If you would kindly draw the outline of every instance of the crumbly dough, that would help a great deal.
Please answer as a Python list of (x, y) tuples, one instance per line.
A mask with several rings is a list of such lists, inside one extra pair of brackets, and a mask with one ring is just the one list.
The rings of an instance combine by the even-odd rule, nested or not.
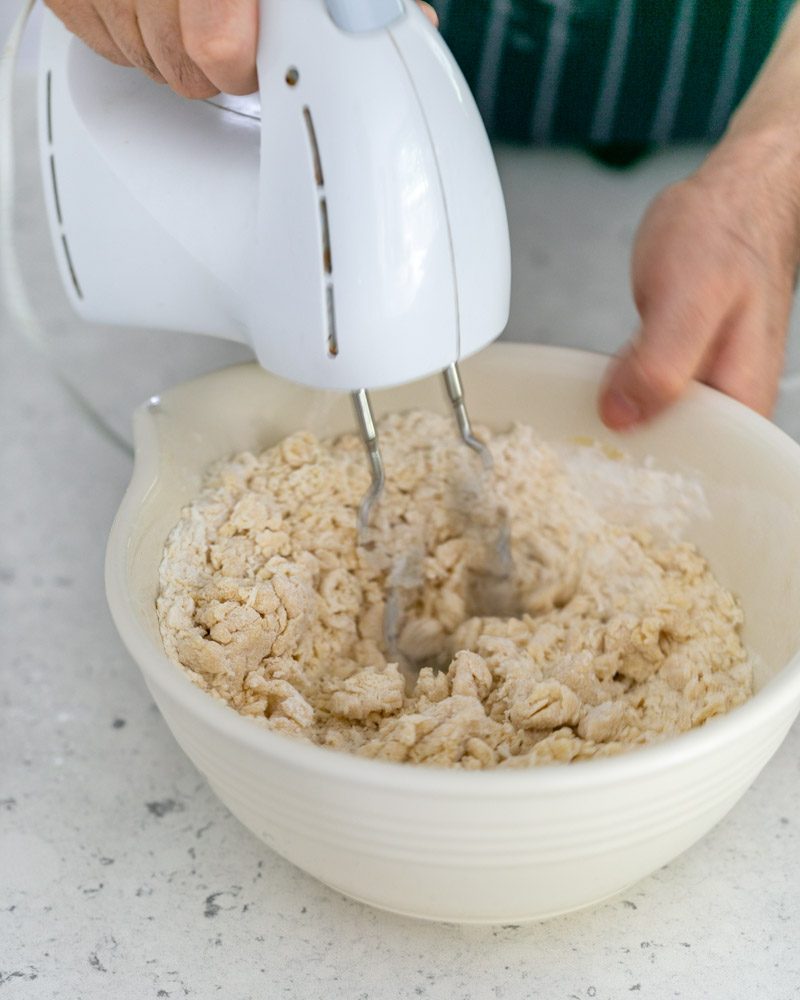
[[(354, 434), (323, 442), (303, 431), (259, 455), (243, 453), (213, 468), (198, 499), (185, 509), (167, 543), (161, 567), (157, 610), (166, 651), (196, 684), (260, 725), (313, 743), (373, 758), (467, 768), (513, 767), (607, 756), (691, 729), (745, 701), (752, 691), (752, 670), (740, 637), (743, 614), (736, 599), (716, 581), (702, 555), (678, 537), (684, 522), (702, 506), (702, 496), (691, 483), (587, 444), (559, 448), (543, 443), (527, 425), (496, 435), (480, 429), (494, 456), (494, 473), (482, 473), (479, 458), (457, 441), (450, 420), (424, 411), (390, 416), (379, 427), (388, 472), (386, 493), (376, 510), (369, 538), (357, 539), (356, 510), (369, 482), (362, 446)], [(513, 565), (499, 555), (510, 536)]]

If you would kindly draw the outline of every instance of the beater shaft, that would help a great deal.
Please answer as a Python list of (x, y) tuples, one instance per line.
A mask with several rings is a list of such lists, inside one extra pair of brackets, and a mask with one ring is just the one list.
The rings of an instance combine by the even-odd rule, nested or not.
[(454, 363), (442, 372), (447, 392), (455, 413), (460, 434), (464, 442), (471, 448), (479, 454), (486, 469), (490, 470), (493, 465), (492, 457), (488, 447), (474, 435), (470, 419), (467, 411), (461, 379), (457, 363)]
[[(385, 484), (385, 472), (376, 425), (369, 395), (365, 388), (352, 393), (352, 398), (360, 433), (366, 449), (370, 465), (371, 485), (360, 505), (358, 519), (359, 532), (362, 533), (369, 527), (372, 511), (383, 492)], [(490, 471), (493, 464), (490, 450), (474, 434), (466, 406), (463, 387), (456, 362), (443, 371), (445, 386), (455, 414), (460, 434), (464, 442), (480, 456), (485, 468)]]
[(361, 436), (366, 448), (370, 465), (371, 485), (360, 506), (358, 518), (359, 533), (363, 533), (369, 526), (372, 509), (382, 494), (385, 482), (385, 472), (372, 408), (368, 392), (363, 389), (351, 394)]

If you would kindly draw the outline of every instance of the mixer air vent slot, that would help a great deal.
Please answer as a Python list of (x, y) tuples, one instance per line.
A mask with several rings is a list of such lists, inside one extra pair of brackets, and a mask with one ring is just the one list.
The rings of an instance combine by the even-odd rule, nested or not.
[(332, 275), (332, 254), (330, 240), (330, 234), (327, 204), (327, 199), (323, 196), (320, 200), (321, 229), (322, 235), (323, 263), (325, 274)]
[(50, 172), (53, 201), (65, 263), (78, 299), (83, 299), (83, 293), (79, 282), (76, 273), (63, 223), (61, 201), (59, 193), (53, 137), (52, 94), (52, 71), (48, 71), (46, 77), (46, 121)]
[(306, 106), (302, 110), (309, 142), (316, 185), (318, 189), (319, 199), (322, 267), (325, 278), (325, 296), (327, 331), (327, 349), (329, 357), (334, 358), (338, 356), (339, 352), (333, 279), (333, 256), (328, 208), (321, 154), (313, 118), (310, 108)]
[(55, 159), (51, 153), (50, 160), (50, 170), (55, 209), (59, 226), (63, 225), (58, 187), (56, 174)]
[(67, 265), (76, 293), (81, 300), (84, 297), (76, 275), (71, 256), (66, 236), (62, 233), (62, 243)]
[(48, 143), (51, 147), (53, 143), (52, 110), (52, 72), (48, 71), (46, 79), (46, 115)]
[(319, 188), (324, 188), (324, 177), (320, 152), (315, 128), (310, 109), (304, 106), (303, 113), (312, 153), (316, 183)]
[(328, 322), (328, 350), (329, 356), (333, 358), (337, 356), (339, 352), (336, 323), (334, 288), (330, 282), (326, 289), (327, 318)]

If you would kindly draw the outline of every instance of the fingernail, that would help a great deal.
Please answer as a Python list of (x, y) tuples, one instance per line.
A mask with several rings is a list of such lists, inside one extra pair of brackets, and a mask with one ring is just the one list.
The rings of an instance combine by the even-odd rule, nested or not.
[(643, 414), (640, 405), (620, 390), (612, 389), (607, 392), (603, 404), (603, 416), (607, 424), (614, 429), (624, 430), (632, 427), (640, 422)]

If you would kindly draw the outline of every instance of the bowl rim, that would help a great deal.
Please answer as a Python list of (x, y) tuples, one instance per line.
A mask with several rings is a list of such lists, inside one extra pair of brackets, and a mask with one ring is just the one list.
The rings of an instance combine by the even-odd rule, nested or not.
[[(131, 535), (141, 504), (156, 481), (160, 457), (159, 432), (149, 402), (134, 411), (135, 460), (132, 476), (111, 528), (106, 551), (105, 578), (108, 604), (120, 637), (149, 684), (160, 690), (189, 714), (221, 736), (296, 769), (377, 789), (451, 797), (507, 798), (531, 794), (564, 795), (649, 777), (712, 755), (780, 716), (800, 711), (800, 650), (745, 703), (697, 728), (660, 742), (607, 758), (595, 758), (566, 765), (554, 763), (527, 767), (472, 770), (417, 765), (366, 758), (306, 742), (263, 728), (194, 684), (185, 672), (151, 641), (138, 622), (127, 584)], [(800, 465), (800, 445), (770, 421), (718, 391), (696, 382), (680, 405), (713, 405), (735, 425), (758, 433), (790, 460)], [(603, 354), (545, 345), (505, 343), (494, 345), (482, 353), (536, 352), (551, 370), (597, 380), (609, 360)], [(192, 379), (162, 393), (163, 400), (179, 389), (209, 383), (234, 369), (259, 367), (255, 362), (244, 362)]]

